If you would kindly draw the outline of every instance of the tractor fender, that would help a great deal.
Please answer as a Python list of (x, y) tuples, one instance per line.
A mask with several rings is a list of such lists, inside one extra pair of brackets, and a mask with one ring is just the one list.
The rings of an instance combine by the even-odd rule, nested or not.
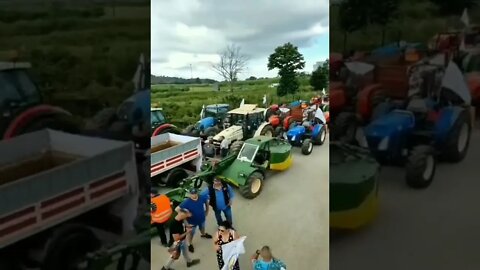
[(435, 128), (435, 142), (440, 144), (446, 141), (451, 130), (460, 114), (466, 109), (458, 106), (450, 106), (452, 107), (447, 107), (441, 110), (438, 114), (436, 123)]
[(283, 126), (284, 130), (288, 130), (289, 128), (289, 123), (290, 119), (293, 119), (293, 116), (289, 116), (285, 117), (285, 118), (283, 122)]
[(322, 124), (317, 124), (313, 127), (312, 134), (312, 139), (317, 138), (320, 134), (320, 132), (323, 126)]
[(332, 82), (332, 85), (330, 85), (329, 93), (330, 97), (329, 96), (331, 106), (330, 110), (335, 112), (339, 112), (340, 111), (345, 107), (347, 103), (347, 99), (345, 91), (344, 86), (343, 84), (339, 83), (335, 85)]
[(170, 124), (164, 124), (160, 126), (155, 129), (152, 135), (152, 137), (156, 136), (160, 134), (165, 130), (172, 128), (176, 129), (178, 128), (174, 125)]
[(254, 135), (254, 137), (260, 136), (262, 134), (260, 134), (263, 129), (267, 126), (271, 126), (270, 122), (266, 122), (262, 123), (256, 131)]
[(467, 79), (468, 86), (471, 94), (473, 103), (477, 103), (476, 104), (480, 103), (480, 72), (473, 72), (466, 75)]
[(72, 115), (71, 113), (59, 107), (44, 104), (42, 105), (38, 105), (30, 108), (26, 110), (20, 114), (10, 123), (3, 136), (3, 139), (8, 139), (18, 135), (19, 132), (33, 121), (37, 119), (42, 118), (47, 116), (58, 115)]
[(204, 131), (206, 129), (210, 127), (212, 127), (216, 125), (216, 120), (212, 117), (207, 117), (202, 119), (198, 122), (200, 123), (199, 128), (200, 131)]
[(362, 119), (368, 119), (371, 117), (373, 109), (373, 105), (371, 99), (374, 93), (378, 91), (382, 91), (383, 89), (381, 84), (372, 84), (368, 85), (364, 88), (358, 93), (358, 112)]

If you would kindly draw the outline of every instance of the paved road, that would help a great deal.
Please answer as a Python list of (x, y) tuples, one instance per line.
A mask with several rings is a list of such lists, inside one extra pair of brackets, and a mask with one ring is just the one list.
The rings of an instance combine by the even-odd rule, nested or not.
[(480, 145), (480, 130), (476, 129), (472, 135), (472, 139), (467, 158), (460, 164), (442, 164), (437, 167), (436, 178), (429, 188), (421, 191), (409, 189), (404, 183), (404, 171), (400, 168), (384, 168), (381, 177), (380, 202), (381, 206), (378, 219), (369, 227), (362, 231), (348, 235), (336, 236), (331, 236), (330, 253), (331, 270), (348, 270), (353, 269), (388, 270), (423, 270), (427, 269), (444, 270), (458, 269), (467, 270), (480, 269), (479, 245), (480, 235), (480, 216), (477, 212), (480, 208), (480, 179), (479, 175)]
[[(262, 193), (255, 200), (247, 200), (237, 195), (233, 208), (235, 226), (239, 233), (246, 236), (246, 254), (241, 257), (240, 262), (241, 269), (251, 269), (249, 257), (259, 248), (264, 245), (270, 245), (275, 255), (285, 261), (289, 269), (298, 270), (302, 269), (327, 270), (329, 257), (328, 248), (329, 239), (328, 230), (328, 140), (325, 145), (316, 147), (310, 156), (303, 156), (298, 148), (294, 148), (294, 163), (288, 171), (272, 175), (267, 179)], [(211, 240), (201, 239), (197, 234), (194, 239), (195, 251), (192, 257), (201, 259), (201, 264), (188, 269), (197, 269), (212, 270), (217, 269), (216, 259)], [(152, 242), (152, 269), (159, 270), (168, 258), (167, 250), (160, 245), (159, 238), (154, 238)], [(207, 231), (212, 234), (215, 230), (215, 219), (212, 212), (207, 219)], [(177, 270), (187, 269), (182, 258), (172, 267)]]

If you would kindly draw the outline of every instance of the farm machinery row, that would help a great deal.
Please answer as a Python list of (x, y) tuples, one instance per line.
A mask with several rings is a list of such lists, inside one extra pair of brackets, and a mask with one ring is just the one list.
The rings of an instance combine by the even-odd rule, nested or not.
[[(405, 180), (408, 186), (418, 189), (427, 188), (434, 179), (437, 161), (461, 162), (467, 154), (472, 129), (471, 110), (471, 95), (461, 70), (454, 60), (442, 54), (427, 55), (414, 50), (417, 57), (408, 56), (406, 52), (400, 59), (368, 63), (368, 58), (361, 62), (337, 63), (337, 70), (331, 73), (339, 83), (331, 84), (330, 95), (333, 100), (331, 111), (333, 115), (331, 155), (333, 176), (330, 180), (331, 194), (337, 194), (334, 199), (331, 195), (331, 227), (342, 229), (356, 228), (369, 222), (375, 215), (377, 207), (378, 179), (380, 165), (405, 166)], [(348, 164), (349, 168), (355, 168), (356, 173), (365, 177), (350, 176), (343, 168)], [(346, 183), (355, 184), (358, 188), (346, 189)], [(344, 76), (350, 74), (355, 72), (354, 76)]]

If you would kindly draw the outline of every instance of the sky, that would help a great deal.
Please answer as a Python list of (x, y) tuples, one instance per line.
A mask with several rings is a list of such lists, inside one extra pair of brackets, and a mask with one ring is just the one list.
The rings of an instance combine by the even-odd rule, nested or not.
[(298, 47), (305, 59), (305, 72), (312, 72), (313, 66), (317, 61), (323, 61), (328, 58), (329, 50), (329, 19), (328, 15), (329, 5), (329, 0), (305, 0), (299, 1), (283, 0), (156, 0), (151, 2), (151, 62), (152, 74), (159, 76), (167, 76), (187, 78), (208, 78), (218, 80), (223, 80), (212, 68), (213, 64), (219, 62), (219, 53), (229, 45), (233, 44), (241, 48), (241, 52), (249, 58), (247, 69), (239, 75), (239, 79), (244, 79), (251, 76), (260, 77), (273, 77), (277, 75), (277, 70), (268, 71), (267, 64), (269, 55), (274, 52), (275, 48), (289, 42)]

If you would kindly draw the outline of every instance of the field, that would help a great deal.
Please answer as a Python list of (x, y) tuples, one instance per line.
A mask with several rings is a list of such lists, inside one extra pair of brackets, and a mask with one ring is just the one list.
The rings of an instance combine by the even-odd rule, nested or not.
[(230, 92), (228, 85), (224, 84), (220, 84), (219, 91), (213, 91), (213, 86), (209, 84), (166, 84), (152, 85), (152, 106), (159, 107), (163, 109), (169, 122), (183, 128), (198, 121), (202, 106), (210, 104), (223, 103), (230, 104), (231, 108), (237, 108), (244, 98), (246, 103), (257, 104), (262, 107), (262, 100), (264, 95), (267, 95), (267, 102), (270, 104), (279, 104), (301, 99), (305, 100), (309, 100), (315, 93), (309, 83), (309, 76), (299, 77), (300, 87), (299, 92), (293, 96), (277, 97), (275, 88), (268, 87), (272, 84), (278, 82), (278, 78), (247, 81), (241, 81), (236, 83), (233, 92)]
[(121, 4), (119, 0), (114, 10), (110, 5), (80, 2), (74, 3), (47, 3), (43, 1), (34, 2), (15, 1), (15, 5), (4, 2), (0, 4), (2, 9), (0, 16), (0, 35), (7, 38), (0, 39), (0, 51), (10, 51), (15, 50), (19, 52), (21, 61), (28, 61), (32, 63), (32, 73), (47, 103), (59, 105), (82, 117), (89, 117), (105, 105), (115, 106), (132, 93), (133, 87), (132, 80), (140, 54), (144, 53), (148, 59), (150, 48), (150, 18), (143, 15), (149, 13), (149, 2), (138, 4)]

